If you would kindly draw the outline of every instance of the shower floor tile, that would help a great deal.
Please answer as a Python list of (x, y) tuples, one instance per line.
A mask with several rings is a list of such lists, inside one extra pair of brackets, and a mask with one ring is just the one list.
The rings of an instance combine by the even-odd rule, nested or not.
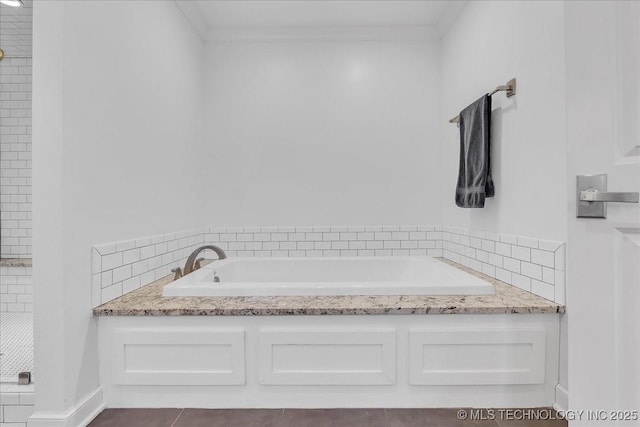
[(29, 371), (33, 373), (34, 368), (33, 345), (33, 313), (20, 313), (2, 312), (0, 315), (0, 382), (17, 382), (19, 372)]

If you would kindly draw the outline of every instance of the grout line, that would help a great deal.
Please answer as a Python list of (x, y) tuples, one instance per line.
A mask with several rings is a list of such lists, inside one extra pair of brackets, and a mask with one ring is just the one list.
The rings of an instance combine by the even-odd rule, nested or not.
[(185, 409), (183, 407), (173, 422), (170, 427), (174, 427), (176, 423), (180, 417), (183, 413)]

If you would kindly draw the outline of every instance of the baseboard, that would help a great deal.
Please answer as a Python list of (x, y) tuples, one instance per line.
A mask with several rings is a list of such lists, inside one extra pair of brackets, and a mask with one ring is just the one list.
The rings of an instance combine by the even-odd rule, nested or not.
[(558, 383), (555, 390), (555, 402), (553, 405), (554, 409), (559, 412), (566, 412), (568, 408), (568, 402), (569, 400), (568, 391)]
[(66, 411), (55, 412), (53, 411), (41, 411), (35, 412), (28, 418), (27, 427), (85, 427), (104, 409), (105, 405), (103, 398), (103, 391), (101, 385), (98, 388), (86, 396), (75, 405)]

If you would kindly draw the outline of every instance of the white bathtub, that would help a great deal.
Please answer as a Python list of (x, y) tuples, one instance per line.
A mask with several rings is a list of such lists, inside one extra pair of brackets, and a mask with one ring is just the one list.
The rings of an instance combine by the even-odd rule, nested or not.
[[(493, 285), (456, 268), (430, 257), (342, 257), (338, 258), (232, 258), (216, 261), (164, 287), (163, 296), (269, 296), (336, 295), (485, 295), (494, 293)], [(221, 281), (214, 282), (216, 275)]]

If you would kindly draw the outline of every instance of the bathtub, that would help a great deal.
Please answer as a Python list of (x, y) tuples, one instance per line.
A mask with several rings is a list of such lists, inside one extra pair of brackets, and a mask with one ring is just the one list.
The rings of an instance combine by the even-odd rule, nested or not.
[(430, 257), (329, 257), (323, 258), (230, 258), (215, 261), (208, 265), (165, 286), (162, 296), (169, 297), (188, 296), (197, 297), (220, 296), (311, 296), (354, 295), (485, 295), (494, 293), (493, 285), (445, 263)]

